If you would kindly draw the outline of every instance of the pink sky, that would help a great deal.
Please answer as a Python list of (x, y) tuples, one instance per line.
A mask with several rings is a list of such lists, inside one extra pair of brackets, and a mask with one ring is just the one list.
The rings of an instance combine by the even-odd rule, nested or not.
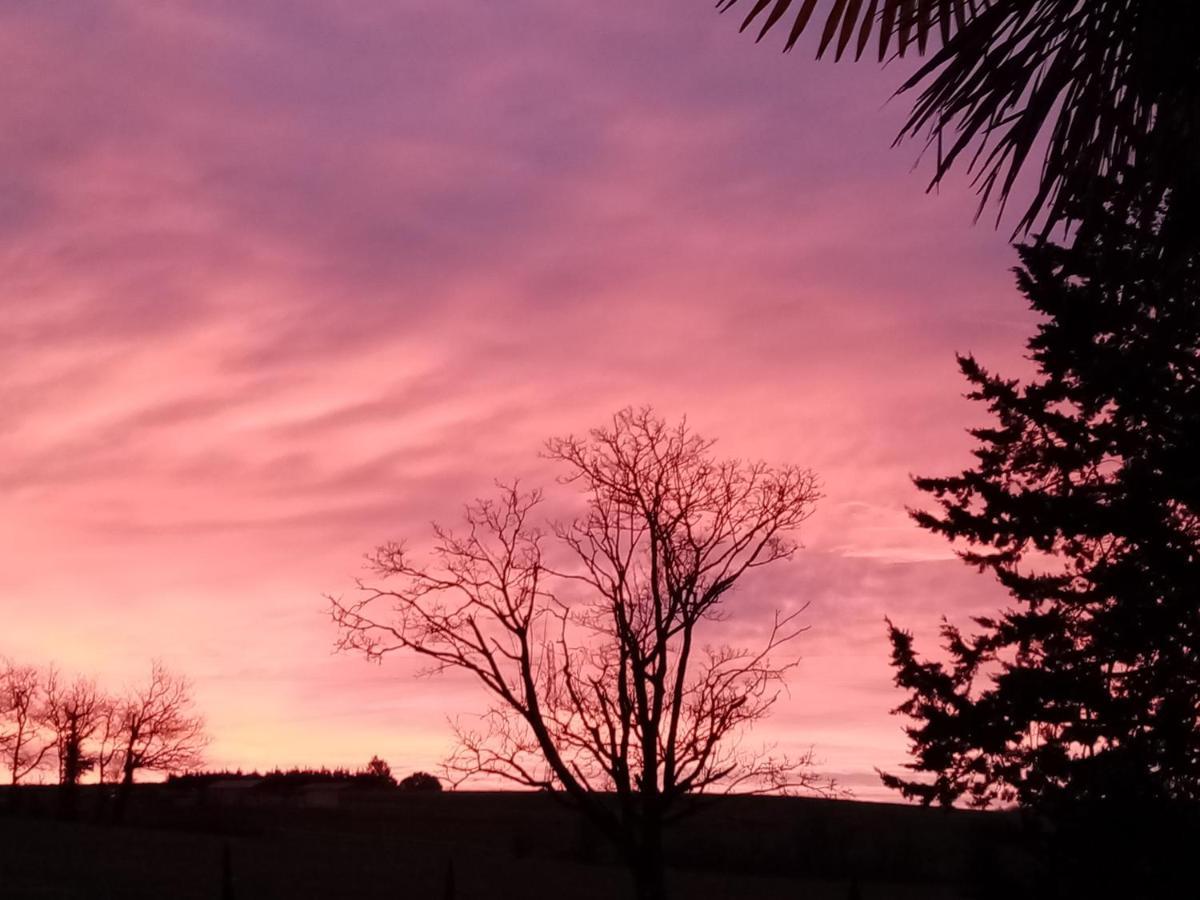
[(916, 145), (888, 148), (907, 106), (887, 99), (903, 70), (810, 61), (810, 44), (788, 58), (753, 43), (707, 3), (530, 0), (178, 3), (115, 0), (106, 4), (20, 3), (0, 9), (0, 57), (6, 61), (0, 145), (0, 504), (0, 653), (95, 675), (114, 689), (143, 675), (155, 655), (192, 677), (213, 736), (213, 765), (360, 764), (377, 752), (401, 772), (435, 765), (449, 747), (445, 716), (484, 708), (480, 693), (464, 679), (414, 680), (415, 662), (395, 657), (381, 668), (334, 654), (321, 594), (348, 591), (363, 552), (384, 539), (425, 536), (430, 519), (454, 521), (463, 500), (488, 491), (495, 476), (550, 482), (536, 454), (544, 437), (587, 429), (622, 405), (647, 403), (719, 440), (720, 452), (812, 467), (826, 492), (794, 561), (745, 589), (739, 632), (755, 630), (757, 609), (811, 600), (791, 694), (755, 737), (815, 753), (862, 798), (884, 798), (871, 769), (899, 764), (905, 753), (882, 616), (929, 635), (943, 613), (958, 619), (1001, 602), (1000, 590), (907, 520), (911, 476), (963, 467), (980, 412), (965, 400), (952, 354), (971, 350), (990, 366), (1015, 372), (1032, 320), (1012, 286), (1007, 232), (971, 224), (976, 199), (961, 179), (928, 196)]

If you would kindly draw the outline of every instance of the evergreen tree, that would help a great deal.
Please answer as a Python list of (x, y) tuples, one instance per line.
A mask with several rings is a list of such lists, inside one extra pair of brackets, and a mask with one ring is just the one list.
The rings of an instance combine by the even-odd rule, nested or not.
[(1102, 213), (1088, 216), (1070, 247), (1042, 241), (1019, 248), (1018, 286), (1044, 320), (1028, 344), (1038, 374), (1026, 383), (992, 374), (970, 356), (959, 358), (973, 400), (987, 404), (992, 424), (971, 431), (978, 442), (973, 467), (953, 477), (916, 479), (917, 486), (935, 499), (937, 510), (913, 512), (919, 525), (959, 543), (963, 560), (997, 577), (1012, 596), (1012, 605), (996, 615), (978, 618), (969, 634), (944, 621), (945, 663), (918, 658), (911, 635), (889, 623), (897, 682), (910, 696), (896, 711), (909, 717), (916, 779), (883, 774), (884, 783), (926, 803), (1015, 803), (1055, 817), (1098, 805), (1193, 803), (1200, 799), (1200, 292), (1200, 252), (1160, 238), (1161, 207), (1129, 213), (1110, 203)]

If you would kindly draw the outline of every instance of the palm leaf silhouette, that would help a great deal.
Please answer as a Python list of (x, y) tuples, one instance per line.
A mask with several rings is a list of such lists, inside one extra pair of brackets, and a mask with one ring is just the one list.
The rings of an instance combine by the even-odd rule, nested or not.
[[(833, 45), (836, 59), (840, 59), (858, 31), (854, 54), (856, 59), (861, 57), (869, 44), (873, 28), (878, 36), (878, 58), (883, 61), (894, 37), (896, 52), (903, 56), (914, 41), (921, 53), (925, 51), (930, 35), (936, 32), (944, 44), (984, 0), (847, 0), (832, 0), (832, 6), (827, 12), (817, 54), (819, 59)], [(755, 0), (742, 21), (741, 31), (758, 26), (757, 40), (761, 39), (790, 13), (794, 13), (785, 46), (787, 50), (792, 49), (809, 24), (819, 0)], [(718, 0), (717, 7), (723, 12), (739, 4), (739, 0)]]
[(956, 165), (965, 164), (980, 195), (980, 213), (991, 198), (998, 200), (1001, 213), (1019, 175), (1040, 143), (1044, 145), (1042, 167), (1034, 195), (1016, 230), (1027, 230), (1040, 220), (1048, 226), (1071, 218), (1101, 179), (1125, 176), (1162, 193), (1196, 180), (1196, 155), (1183, 149), (1196, 146), (1200, 65), (1200, 4), (1139, 0), (718, 0), (717, 9), (748, 8), (740, 28), (756, 28), (759, 41), (779, 26), (790, 24), (783, 49), (790, 51), (812, 23), (819, 5), (825, 13), (816, 55), (840, 59), (850, 47), (859, 59), (875, 38), (879, 61), (915, 51), (928, 56), (897, 93), (917, 92), (912, 112), (897, 140), (922, 136), (938, 154), (931, 189)]

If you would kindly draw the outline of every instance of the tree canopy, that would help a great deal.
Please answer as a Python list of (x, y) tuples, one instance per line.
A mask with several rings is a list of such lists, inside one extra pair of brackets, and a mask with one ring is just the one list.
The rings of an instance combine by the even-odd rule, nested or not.
[(1042, 241), (1021, 248), (1018, 284), (1035, 309), (1047, 317), (1028, 344), (1038, 375), (1026, 383), (992, 374), (970, 356), (959, 359), (974, 400), (987, 405), (992, 424), (971, 431), (978, 442), (975, 466), (955, 476), (916, 479), (938, 508), (914, 513), (919, 525), (961, 543), (963, 560), (998, 577), (1016, 603), (998, 615), (978, 618), (970, 635), (948, 622), (942, 628), (948, 664), (918, 659), (909, 633), (891, 627), (897, 684), (910, 693), (899, 711), (912, 718), (913, 769), (933, 779), (884, 776), (887, 783), (924, 802), (1013, 802), (1044, 809), (1064, 800), (1200, 800), (1200, 493), (1200, 256), (1168, 254), (1153, 240), (1162, 218), (1113, 206), (1106, 216), (1089, 218), (1070, 248)]
[(807, 754), (791, 760), (738, 745), (741, 735), (771, 710), (792, 660), (782, 648), (802, 630), (795, 621), (804, 606), (762, 613), (760, 647), (729, 647), (710, 628), (735, 609), (735, 590), (752, 571), (793, 556), (795, 531), (810, 515), (818, 493), (813, 473), (799, 467), (717, 459), (711, 444), (682, 422), (671, 426), (647, 409), (625, 409), (586, 436), (548, 441), (545, 454), (565, 469), (561, 480), (580, 489), (579, 514), (565, 521), (542, 520), (542, 493), (505, 485), (497, 498), (470, 503), (462, 529), (437, 528), (429, 563), (421, 561), (399, 543), (384, 544), (369, 559), (377, 579), (362, 583), (359, 600), (330, 602), (342, 646), (376, 659), (401, 649), (428, 659), (434, 671), (457, 670), (473, 675), (494, 701), (479, 727), (458, 727), (459, 749), (447, 766), (461, 776), (489, 776), (552, 792), (580, 808), (627, 859), (641, 898), (662, 897), (661, 831), (688, 795), (714, 789), (816, 787)]

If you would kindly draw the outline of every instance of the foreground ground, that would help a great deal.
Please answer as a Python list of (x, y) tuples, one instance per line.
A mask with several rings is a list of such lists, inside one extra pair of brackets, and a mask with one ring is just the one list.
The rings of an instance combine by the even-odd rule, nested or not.
[[(141, 788), (123, 826), (105, 823), (104, 796), (95, 788), (83, 798), (74, 822), (59, 819), (52, 789), (0, 790), (0, 898), (74, 900), (230, 900), (271, 900), (404, 898), (530, 900), (545, 898), (620, 898), (627, 895), (626, 877), (601, 840), (549, 797), (529, 794), (477, 793), (418, 795), (378, 791), (343, 792), (337, 796), (233, 796), (148, 786)], [(1019, 823), (1010, 815), (927, 810), (883, 804), (779, 798), (732, 798), (716, 802), (680, 825), (671, 842), (669, 885), (679, 898), (746, 898), (750, 900), (929, 898), (988, 898), (1018, 886), (1028, 876)]]

